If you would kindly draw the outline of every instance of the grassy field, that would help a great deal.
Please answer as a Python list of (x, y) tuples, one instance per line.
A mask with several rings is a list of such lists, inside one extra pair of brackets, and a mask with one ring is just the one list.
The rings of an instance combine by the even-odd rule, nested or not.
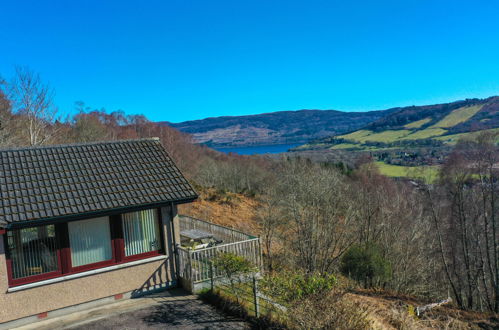
[[(499, 133), (499, 128), (495, 128), (493, 129), (483, 130), (474, 132), (455, 134), (443, 136), (435, 137), (432, 139), (443, 141), (444, 143), (451, 144), (451, 145), (456, 144), (459, 139), (473, 139), (477, 137), (480, 134), (484, 132), (495, 133)], [(496, 143), (499, 143), (499, 136), (497, 136), (496, 139)]]
[[(447, 144), (454, 145), (460, 138), (469, 139), (475, 138), (483, 132), (499, 132), (499, 128), (478, 131), (476, 132), (464, 133), (448, 135), (443, 135), (448, 132), (446, 129), (431, 126), (431, 127), (421, 130), (417, 130), (411, 133), (411, 130), (389, 130), (378, 133), (373, 132), (369, 130), (361, 130), (339, 136), (337, 137), (357, 142), (359, 143), (342, 143), (328, 147), (332, 150), (351, 149), (355, 148), (362, 150), (375, 150), (388, 149), (386, 148), (376, 148), (364, 145), (364, 143), (368, 141), (389, 143), (399, 140), (410, 140), (427, 139), (429, 138), (441, 141)], [(410, 123), (416, 125), (424, 125), (421, 121), (429, 122), (425, 119), (416, 122)], [(313, 147), (323, 147), (328, 145), (321, 142), (321, 144), (314, 144)], [(312, 145), (306, 144), (297, 148), (299, 149), (304, 149)], [(495, 141), (499, 143), (499, 138)]]
[(375, 133), (367, 137), (366, 136), (366, 141), (383, 142), (389, 143), (400, 139), (410, 134), (410, 131), (406, 130), (387, 130), (379, 133)]
[(453, 111), (437, 123), (423, 130), (416, 130), (431, 121), (431, 118), (425, 118), (405, 125), (403, 130), (386, 130), (378, 133), (368, 130), (360, 130), (337, 137), (354, 141), (361, 143), (364, 143), (368, 141), (390, 143), (399, 140), (411, 140), (431, 138), (445, 134), (447, 132), (446, 128), (452, 127), (469, 119), (479, 111), (482, 106), (471, 106), (459, 108)]
[[(348, 140), (343, 143), (335, 144), (333, 142), (319, 143), (311, 143), (298, 147), (299, 150), (314, 149), (346, 150), (357, 151), (377, 151), (404, 147), (404, 146), (416, 148), (420, 145), (406, 141), (425, 140), (431, 139), (444, 142), (445, 144), (452, 145), (456, 143), (460, 139), (474, 138), (483, 131), (476, 132), (447, 135), (451, 127), (467, 121), (482, 109), (483, 105), (476, 105), (474, 106), (466, 106), (456, 109), (449, 113), (435, 124), (425, 127), (435, 119), (428, 117), (405, 124), (402, 129), (396, 129), (397, 126), (391, 126), (395, 128), (377, 132), (372, 130), (364, 129), (337, 136), (336, 138)], [(422, 143), (421, 146), (426, 147), (437, 144), (426, 143)], [(490, 129), (484, 131), (499, 131), (499, 129)], [(404, 141), (405, 143), (396, 144), (400, 141)], [(391, 175), (389, 171), (386, 175)], [(497, 141), (499, 144), (499, 137)]]
[(388, 130), (378, 133), (373, 132), (368, 130), (361, 130), (352, 133), (340, 136), (338, 138), (342, 138), (355, 141), (362, 143), (365, 143), (366, 141), (379, 142), (384, 142), (386, 143), (393, 142), (399, 139), (408, 135), (412, 131), (406, 130)]
[(342, 144), (338, 144), (331, 147), (330, 149), (335, 150), (345, 149), (356, 148), (362, 148), (362, 145), (358, 144), (348, 143), (340, 143)]
[(431, 118), (426, 118), (424, 119), (423, 119), (409, 123), (409, 124), (404, 125), (404, 128), (410, 129), (414, 129), (419, 128), (432, 120)]
[(393, 165), (387, 164), (377, 160), (376, 164), (381, 174), (391, 177), (402, 177), (423, 179), (427, 182), (433, 182), (437, 178), (439, 167), (437, 166), (420, 166), (412, 167)]
[(338, 138), (341, 138), (354, 141), (362, 142), (364, 138), (372, 134), (374, 132), (367, 130), (360, 130), (347, 134), (338, 136)]
[(400, 139), (403, 140), (409, 140), (424, 139), (445, 134), (447, 132), (445, 129), (439, 128), (428, 128), (426, 129), (417, 131), (409, 135), (402, 138)]
[(430, 127), (436, 127), (445, 128), (452, 127), (462, 122), (465, 122), (478, 112), (482, 108), (482, 104), (478, 106), (463, 107), (453, 111), (437, 123)]

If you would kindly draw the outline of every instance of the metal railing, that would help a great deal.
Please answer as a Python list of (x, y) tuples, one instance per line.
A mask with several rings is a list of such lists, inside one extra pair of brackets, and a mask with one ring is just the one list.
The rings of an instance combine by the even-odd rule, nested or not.
[(201, 230), (212, 234), (218, 239), (223, 240), (223, 243), (229, 243), (238, 242), (250, 239), (253, 239), (257, 237), (242, 232), (234, 229), (219, 225), (206, 221), (183, 215), (179, 215), (180, 225), (180, 231), (195, 229)]
[(256, 268), (261, 269), (262, 259), (260, 241), (258, 237), (252, 236), (239, 231), (218, 225), (212, 224), (205, 221), (184, 216), (180, 216), (180, 226), (181, 230), (190, 229), (199, 229), (213, 234), (217, 239), (221, 239), (226, 243), (211, 247), (194, 250), (178, 246), (178, 259), (179, 275), (183, 280), (191, 283), (191, 284), (210, 280), (216, 277), (224, 276), (219, 270), (213, 270), (212, 261), (219, 253), (232, 253), (245, 258), (251, 262)]

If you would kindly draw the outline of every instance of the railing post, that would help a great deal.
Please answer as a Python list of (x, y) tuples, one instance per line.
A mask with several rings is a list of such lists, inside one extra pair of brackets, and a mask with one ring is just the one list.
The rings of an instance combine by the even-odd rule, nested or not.
[(263, 252), (261, 246), (261, 240), (259, 236), (258, 239), (258, 257), (259, 259), (258, 266), (260, 270), (260, 273), (263, 274), (264, 272), (263, 256)]
[(188, 258), (187, 262), (188, 268), (188, 279), (190, 284), (191, 290), (190, 290), (192, 293), (194, 286), (193, 274), (192, 269), (192, 252), (191, 250), (187, 250), (187, 254)]
[(213, 263), (210, 259), (209, 264), (210, 276), (211, 292), (215, 291), (214, 290), (214, 276), (213, 267)]
[(177, 278), (178, 282), (179, 280), (179, 278), (182, 277), (183, 274), (181, 274), (181, 259), (182, 257), (179, 250), (180, 249), (180, 245), (181, 244), (177, 243), (174, 248), (175, 267), (175, 271)]
[(254, 305), (255, 309), (255, 316), (258, 318), (260, 314), (259, 302), (258, 295), (258, 283), (255, 274), (253, 274), (253, 280), (252, 278), (253, 286)]

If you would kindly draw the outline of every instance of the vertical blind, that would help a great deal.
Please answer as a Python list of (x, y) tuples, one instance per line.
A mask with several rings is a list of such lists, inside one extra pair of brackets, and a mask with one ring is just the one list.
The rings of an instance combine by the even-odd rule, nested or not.
[(12, 261), (12, 276), (15, 279), (52, 272), (58, 270), (57, 251), (57, 243), (55, 237), (55, 229), (54, 225), (35, 227), (9, 231), (8, 234), (8, 244), (10, 253), (10, 257)]
[(125, 256), (135, 255), (160, 250), (158, 215), (157, 209), (150, 209), (141, 211), (128, 213), (122, 215), (122, 219), (124, 238)]
[(112, 251), (109, 218), (107, 217), (101, 217), (92, 219), (76, 221), (68, 223), (69, 239), (70, 241), (72, 266), (75, 267), (103, 261), (110, 260), (112, 257)]
[[(11, 230), (7, 231), (7, 242), (12, 271), (12, 279), (18, 279), (52, 272), (60, 270), (58, 254), (59, 244), (55, 225), (42, 226)], [(72, 267), (76, 267), (112, 260), (113, 256), (113, 247), (111, 235), (110, 221), (109, 216), (69, 222), (67, 226), (67, 232), (69, 239), (70, 254)], [(121, 222), (123, 234), (125, 256), (131, 256), (161, 250), (160, 236), (159, 213), (157, 209), (149, 209), (136, 212), (122, 214)]]

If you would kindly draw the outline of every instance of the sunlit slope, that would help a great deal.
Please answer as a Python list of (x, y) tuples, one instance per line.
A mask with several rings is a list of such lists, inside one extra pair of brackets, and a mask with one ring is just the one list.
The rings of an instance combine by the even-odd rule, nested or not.
[[(455, 143), (457, 139), (471, 133), (475, 136), (481, 131), (499, 128), (499, 96), (483, 100), (476, 99), (429, 106), (403, 108), (359, 130), (344, 134), (318, 140), (310, 143), (299, 149), (326, 149), (335, 150), (340, 149), (367, 150), (407, 146), (415, 147), (419, 143), (423, 146)], [(431, 140), (436, 143), (427, 142)]]
[(431, 127), (433, 128), (447, 128), (455, 126), (470, 119), (473, 116), (479, 111), (480, 111), (483, 105), (475, 105), (477, 106), (472, 106), (459, 108), (453, 111), (437, 123)]
[(410, 133), (410, 134), (402, 138), (402, 140), (412, 140), (425, 139), (438, 136), (445, 134), (447, 130), (440, 128), (428, 128), (426, 129), (418, 130)]
[[(456, 143), (461, 139), (465, 140), (470, 139), (475, 139), (479, 134), (486, 133), (499, 133), (499, 128), (495, 128), (493, 129), (483, 130), (472, 132), (447, 135), (436, 137), (433, 139), (441, 141), (447, 144), (451, 144), (451, 145)], [(496, 143), (499, 143), (499, 134), (496, 138)]]
[(410, 134), (410, 130), (389, 130), (377, 133), (367, 130), (363, 130), (355, 132), (348, 134), (339, 136), (337, 137), (362, 143), (369, 141), (378, 142), (392, 142), (397, 140)]
[(394, 142), (398, 140), (409, 140), (424, 139), (444, 135), (448, 130), (442, 128), (449, 128), (464, 122), (469, 119), (483, 107), (481, 106), (462, 107), (451, 112), (446, 116), (435, 124), (425, 129), (421, 128), (433, 120), (431, 118), (427, 118), (415, 121), (404, 125), (404, 129), (398, 130), (387, 130), (379, 132), (375, 132), (368, 130), (361, 130), (338, 136), (339, 138), (360, 143), (371, 142), (380, 142), (387, 143)]
[(405, 125), (404, 124), (404, 128), (409, 129), (415, 129), (419, 128), (428, 123), (433, 119), (429, 118), (423, 118), (425, 119), (418, 120)]

